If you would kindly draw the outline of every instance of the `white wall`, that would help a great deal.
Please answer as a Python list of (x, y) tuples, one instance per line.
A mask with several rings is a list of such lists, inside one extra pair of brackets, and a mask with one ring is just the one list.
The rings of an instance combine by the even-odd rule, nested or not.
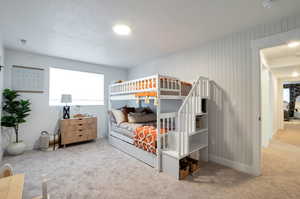
[[(4, 51), (2, 41), (2, 37), (0, 33), (0, 65), (3, 65), (4, 59)], [(3, 84), (3, 68), (0, 72), (0, 105), (1, 107), (2, 102), (2, 98)], [(3, 150), (1, 146), (2, 146), (2, 129), (0, 126), (0, 161), (1, 163), (3, 152)], [(1, 109), (0, 107), (0, 118), (1, 118), (2, 107)]]
[(279, 102), (282, 101), (282, 94), (280, 97), (280, 88), (282, 91), (282, 87), (279, 87), (278, 81), (280, 80), (273, 75), (271, 75), (271, 85), (272, 83), (271, 91), (271, 95), (273, 99), (271, 99), (273, 112), (273, 123), (272, 136), (276, 134), (278, 130), (283, 129), (282, 125), (281, 127), (281, 123), (283, 124), (283, 115), (284, 114), (280, 115), (280, 109), (283, 110), (283, 106), (279, 107)]
[(284, 80), (280, 79), (278, 79), (277, 82), (278, 87), (277, 88), (278, 95), (277, 110), (278, 111), (277, 114), (278, 118), (277, 119), (278, 125), (278, 129), (284, 129), (284, 118), (283, 101), (283, 84)]
[(283, 107), (279, 107), (279, 100), (282, 100), (282, 96), (279, 96), (278, 80), (264, 64), (262, 64), (261, 79), (261, 137), (262, 135), (261, 143), (263, 147), (268, 147), (269, 144), (273, 136), (280, 128), (280, 120), (284, 120), (282, 119), (284, 118), (279, 116), (279, 109)]
[(262, 143), (261, 143), (263, 147), (267, 147), (269, 143), (271, 134), (272, 134), (273, 117), (272, 113), (271, 96), (271, 89), (270, 89), (272, 85), (270, 85), (271, 80), (270, 77), (270, 73), (267, 68), (266, 69), (264, 65), (262, 65), (261, 76), (261, 121)]
[[(251, 173), (255, 169), (254, 154), (253, 142), (254, 120), (259, 119), (253, 117), (255, 109), (252, 105), (252, 56), (251, 41), (271, 35), (294, 29), (300, 27), (300, 16), (295, 17), (291, 17), (269, 24), (257, 26), (245, 31), (229, 35), (221, 39), (204, 44), (197, 48), (183, 51), (169, 56), (163, 57), (130, 69), (129, 76), (130, 79), (158, 73), (166, 74), (176, 76), (184, 80), (190, 81), (196, 79), (199, 75), (208, 77), (214, 82), (212, 88), (212, 98), (209, 105), (209, 111), (210, 117), (209, 122), (210, 134), (209, 138), (210, 144), (209, 151), (211, 160), (237, 169), (242, 171)], [(259, 93), (259, 87), (256, 92)]]
[[(96, 114), (98, 118), (98, 136), (107, 136), (107, 106), (108, 84), (115, 80), (127, 80), (127, 69), (122, 69), (74, 61), (65, 59), (57, 58), (34, 54), (11, 50), (5, 50), (5, 63), (7, 67), (5, 71), (5, 79), (4, 86), (10, 89), (11, 81), (11, 69), (12, 65), (19, 65), (26, 66), (41, 67), (45, 69), (45, 92), (42, 94), (26, 93), (22, 93), (22, 97), (30, 100), (32, 104), (32, 110), (27, 123), (21, 125), (20, 134), (21, 139), (25, 141), (29, 148), (32, 148), (36, 143), (40, 135), (40, 132), (44, 130), (51, 132), (55, 130), (62, 107), (57, 107), (49, 106), (48, 96), (49, 94), (49, 67), (56, 67), (81, 71), (99, 73), (104, 74), (105, 82), (105, 106), (82, 106), (80, 111), (83, 113)], [(72, 110), (77, 109), (73, 107)]]

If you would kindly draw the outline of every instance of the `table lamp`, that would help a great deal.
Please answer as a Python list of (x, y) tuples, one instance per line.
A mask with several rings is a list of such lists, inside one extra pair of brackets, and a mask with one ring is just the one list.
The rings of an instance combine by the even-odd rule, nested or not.
[(61, 99), (61, 103), (65, 103), (66, 104), (63, 108), (63, 119), (70, 119), (70, 106), (68, 104), (72, 103), (72, 95), (68, 94), (62, 94)]

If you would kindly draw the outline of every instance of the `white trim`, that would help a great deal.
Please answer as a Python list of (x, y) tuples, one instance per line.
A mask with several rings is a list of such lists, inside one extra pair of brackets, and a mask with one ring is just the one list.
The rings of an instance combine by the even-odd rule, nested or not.
[(120, 133), (116, 132), (113, 130), (111, 130), (110, 133), (110, 135), (115, 137), (121, 140), (133, 145), (134, 143), (133, 139), (123, 135)]
[(109, 140), (111, 145), (112, 145), (116, 148), (126, 153), (134, 158), (139, 160), (147, 164), (152, 167), (155, 167), (157, 157), (153, 154), (138, 148), (137, 147), (120, 139), (113, 136), (110, 136)]
[(254, 173), (253, 169), (254, 168), (250, 166), (242, 163), (237, 162), (222, 158), (223, 157), (219, 157), (214, 155), (209, 155), (209, 160), (216, 163), (232, 168), (242, 172), (249, 173)]
[(263, 38), (255, 40), (253, 40), (251, 44), (252, 48), (252, 94), (253, 98), (252, 99), (252, 106), (254, 110), (253, 113), (253, 119), (252, 123), (254, 128), (253, 141), (253, 161), (252, 168), (250, 173), (257, 176), (261, 175), (261, 161), (262, 163), (261, 156), (261, 123), (258, 119), (261, 113), (261, 96), (260, 91), (261, 87), (260, 76), (260, 50), (266, 48), (274, 47), (275, 46), (287, 44), (289, 41), (296, 40), (300, 40), (300, 29), (295, 29), (290, 31), (278, 34)]

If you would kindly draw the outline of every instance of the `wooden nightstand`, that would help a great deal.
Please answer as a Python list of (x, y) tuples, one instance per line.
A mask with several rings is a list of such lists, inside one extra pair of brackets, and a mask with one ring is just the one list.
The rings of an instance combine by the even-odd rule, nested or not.
[(77, 118), (65, 119), (61, 120), (60, 126), (61, 138), (61, 145), (64, 145), (64, 147), (68, 144), (81, 142), (96, 139), (97, 137), (97, 118), (95, 117), (85, 117), (83, 118)]

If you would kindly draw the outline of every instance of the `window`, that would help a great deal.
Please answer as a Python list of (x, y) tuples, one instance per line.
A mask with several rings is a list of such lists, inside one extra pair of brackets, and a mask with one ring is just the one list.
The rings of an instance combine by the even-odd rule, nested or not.
[(283, 91), (283, 101), (287, 103), (291, 102), (290, 101), (290, 92), (289, 88), (284, 88)]
[(49, 105), (61, 105), (61, 94), (72, 94), (72, 105), (104, 105), (104, 75), (102, 74), (83, 72), (54, 68), (50, 68), (49, 97)]

